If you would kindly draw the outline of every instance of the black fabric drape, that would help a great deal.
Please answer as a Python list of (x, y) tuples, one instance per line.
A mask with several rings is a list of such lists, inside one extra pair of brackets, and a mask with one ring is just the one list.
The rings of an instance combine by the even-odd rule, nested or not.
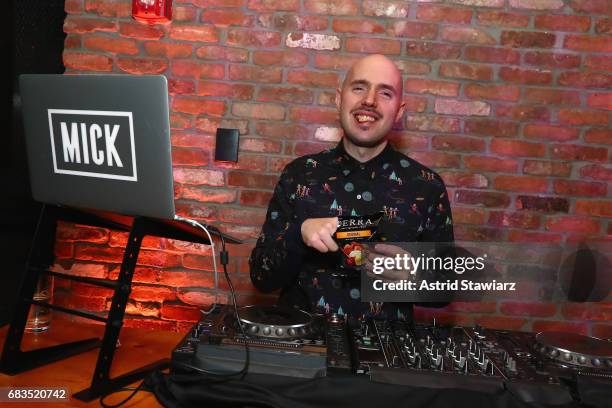
[[(434, 408), (462, 407), (481, 408), (551, 408), (546, 404), (526, 404), (507, 391), (488, 393), (457, 389), (444, 390), (375, 383), (362, 376), (335, 376), (309, 380), (269, 375), (248, 375), (242, 380), (215, 381), (192, 375), (168, 375), (156, 373), (147, 380), (147, 386), (152, 389), (160, 403), (166, 407), (177, 408), (200, 407), (257, 408), (267, 407), (276, 408), (366, 407), (377, 408), (389, 407)], [(557, 408), (577, 407), (580, 405), (553, 405)]]

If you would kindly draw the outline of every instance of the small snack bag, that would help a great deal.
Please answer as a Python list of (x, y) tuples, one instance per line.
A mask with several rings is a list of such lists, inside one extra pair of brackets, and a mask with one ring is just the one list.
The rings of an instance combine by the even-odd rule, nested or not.
[(379, 223), (384, 213), (380, 212), (372, 215), (354, 216), (342, 216), (338, 217), (338, 226), (333, 238), (338, 244), (342, 257), (341, 268), (352, 270), (358, 270), (365, 263), (366, 253), (364, 249), (364, 243), (374, 240), (377, 236)]

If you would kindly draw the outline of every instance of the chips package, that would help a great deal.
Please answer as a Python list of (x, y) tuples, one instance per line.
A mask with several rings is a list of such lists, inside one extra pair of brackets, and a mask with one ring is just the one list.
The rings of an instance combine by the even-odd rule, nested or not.
[(334, 234), (334, 238), (338, 245), (342, 256), (341, 268), (350, 269), (358, 270), (365, 262), (366, 253), (364, 246), (365, 243), (376, 239), (378, 234), (378, 226), (383, 214), (384, 213), (380, 212), (372, 215), (354, 216), (339, 216), (337, 229)]

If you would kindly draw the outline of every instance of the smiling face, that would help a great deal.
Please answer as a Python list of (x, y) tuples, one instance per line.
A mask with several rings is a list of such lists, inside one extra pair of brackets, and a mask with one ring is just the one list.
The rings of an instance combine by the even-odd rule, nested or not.
[(396, 121), (400, 120), (404, 111), (404, 105), (402, 101), (402, 79), (399, 71), (392, 61), (381, 55), (373, 55), (364, 58), (357, 62), (349, 71), (341, 89), (336, 90), (336, 103), (340, 112), (340, 121), (346, 138), (345, 142), (351, 143), (357, 147), (370, 148), (376, 147), (382, 143)]

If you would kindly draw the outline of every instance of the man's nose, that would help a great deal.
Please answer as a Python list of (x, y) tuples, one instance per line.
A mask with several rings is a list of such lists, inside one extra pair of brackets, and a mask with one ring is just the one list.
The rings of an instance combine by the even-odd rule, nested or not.
[(362, 104), (368, 106), (376, 106), (377, 102), (377, 95), (375, 90), (374, 89), (370, 89), (366, 94), (363, 100), (362, 99)]

